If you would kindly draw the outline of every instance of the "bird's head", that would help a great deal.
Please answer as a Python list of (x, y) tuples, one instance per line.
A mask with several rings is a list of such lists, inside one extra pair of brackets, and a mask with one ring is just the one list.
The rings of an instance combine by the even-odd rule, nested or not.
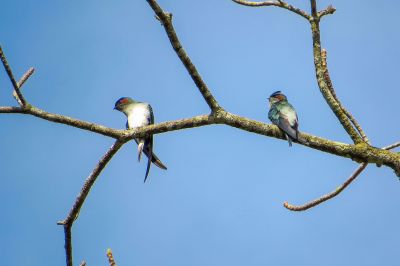
[(281, 101), (287, 101), (287, 97), (282, 93), (280, 92), (282, 91), (277, 91), (272, 94), (271, 94), (269, 98), (268, 98), (270, 106), (277, 103)]
[(132, 98), (128, 97), (123, 97), (119, 99), (118, 99), (115, 104), (114, 109), (125, 113), (130, 105), (136, 103)]

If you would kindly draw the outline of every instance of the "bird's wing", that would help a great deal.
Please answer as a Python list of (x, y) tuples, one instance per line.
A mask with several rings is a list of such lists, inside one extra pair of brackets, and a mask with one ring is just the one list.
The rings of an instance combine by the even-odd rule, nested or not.
[[(144, 143), (144, 152), (147, 157), (148, 157), (148, 161), (146, 171), (144, 182), (146, 182), (146, 180), (148, 176), (151, 164), (153, 158), (153, 154), (152, 150), (153, 146), (153, 135), (150, 135), (146, 137)], [(154, 124), (154, 116), (152, 108), (150, 104), (147, 104), (147, 108), (149, 113), (147, 117), (147, 125), (149, 125)]]
[(291, 106), (289, 103), (285, 103), (287, 104), (281, 105), (276, 109), (279, 111), (279, 116), (278, 114), (279, 119), (278, 126), (279, 127), (287, 133), (292, 138), (297, 140), (298, 138), (298, 121), (296, 112), (292, 105)]
[(278, 125), (279, 123), (279, 113), (278, 109), (274, 106), (269, 110), (268, 117), (273, 124)]
[(296, 129), (297, 128), (292, 127), (287, 117), (283, 116), (282, 115), (279, 119), (279, 122), (277, 126), (281, 129), (291, 137), (296, 140), (298, 139), (298, 133)]

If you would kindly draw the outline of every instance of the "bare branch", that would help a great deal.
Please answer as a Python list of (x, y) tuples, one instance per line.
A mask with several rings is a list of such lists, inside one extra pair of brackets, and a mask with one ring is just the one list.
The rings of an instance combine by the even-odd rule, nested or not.
[(66, 264), (67, 266), (71, 266), (73, 265), (72, 248), (72, 235), (71, 231), (72, 227), (70, 226), (64, 226), (65, 242), (64, 246), (66, 254)]
[(326, 15), (332, 14), (336, 11), (336, 7), (335, 9), (332, 5), (329, 5), (328, 7), (323, 10), (318, 12), (318, 17), (321, 18)]
[(316, 0), (310, 0), (311, 4), (311, 13), (312, 17), (316, 18), (318, 17), (317, 14), (317, 7)]
[[(182, 129), (214, 124), (216, 123), (213, 116), (209, 115), (201, 115), (190, 118), (161, 123), (156, 125), (154, 132), (149, 131), (149, 126), (133, 130), (122, 130), (110, 128), (97, 124), (81, 120), (58, 114), (49, 113), (36, 107), (30, 105), (26, 108), (14, 107), (0, 107), (0, 113), (13, 114), (25, 114), (32, 115), (39, 118), (53, 122), (63, 124), (82, 129), (123, 141), (130, 140), (136, 137), (151, 133), (160, 133)], [(152, 124), (151, 129), (155, 128)], [(141, 130), (145, 128), (145, 132)]]
[[(34, 72), (34, 68), (31, 67), (21, 78), (18, 82), (17, 85), (19, 89), (20, 91), (23, 85), (29, 78)], [(20, 106), (23, 106), (23, 104), (20, 100), (15, 90), (13, 92), (13, 96), (16, 100)]]
[(58, 114), (49, 113), (45, 111), (33, 106), (28, 104), (25, 108), (17, 107), (0, 107), (0, 113), (6, 113), (27, 114), (35, 116), (52, 122), (64, 124), (74, 127), (86, 130), (117, 139), (123, 138), (125, 130), (119, 130), (108, 128), (104, 126), (89, 122), (81, 120)]
[[(284, 202), (284, 207), (292, 211), (303, 211), (309, 209), (318, 205), (326, 201), (335, 197), (339, 194), (358, 177), (359, 174), (366, 168), (368, 164), (366, 163), (362, 163), (350, 177), (340, 186), (330, 193), (327, 194), (322, 196), (321, 197), (303, 205), (299, 206), (294, 205), (287, 203), (289, 202)], [(390, 145), (382, 148), (384, 150), (388, 150), (393, 149), (400, 146), (400, 142), (396, 142), (396, 143)]]
[(107, 250), (107, 255), (109, 263), (110, 266), (116, 266), (116, 265), (112, 252), (112, 250), (110, 249)]
[[(342, 107), (332, 94), (332, 93), (325, 78), (325, 74), (326, 72), (323, 64), (320, 35), (319, 23), (319, 19), (314, 19), (310, 21), (312, 33), (314, 58), (315, 71), (318, 84), (321, 93), (331, 109), (334, 113), (348, 134), (352, 139), (354, 143), (358, 144), (363, 142), (362, 138), (354, 128), (350, 120), (343, 110)], [(311, 0), (312, 8), (315, 3), (315, 0)]]
[(23, 96), (15, 79), (11, 69), (8, 63), (5, 55), (3, 51), (1, 45), (0, 47), (0, 58), (7, 73), (12, 84), (14, 88), (14, 90), (18, 98), (18, 102), (21, 103), (21, 106), (25, 106), (26, 102), (25, 98)]
[(394, 149), (395, 148), (400, 147), (400, 142), (396, 142), (396, 143), (390, 145), (383, 148), (383, 149), (388, 150)]
[(76, 199), (74, 204), (67, 217), (62, 221), (60, 221), (56, 224), (64, 226), (65, 238), (65, 244), (66, 258), (67, 266), (72, 266), (72, 236), (71, 232), (72, 226), (74, 222), (77, 218), (79, 214), (81, 208), (85, 200), (89, 193), (91, 188), (102, 171), (111, 159), (122, 146), (124, 143), (118, 140), (117, 140), (107, 152), (100, 160), (96, 166), (93, 171), (86, 180), (81, 190)]
[(234, 2), (241, 5), (255, 7), (270, 6), (274, 6), (283, 8), (295, 13), (307, 19), (308, 20), (312, 17), (306, 12), (289, 4), (284, 1), (263, 1), (259, 2), (240, 0), (231, 0)]
[(358, 122), (354, 117), (349, 111), (347, 111), (338, 98), (335, 92), (330, 76), (327, 64), (327, 53), (326, 49), (322, 49), (321, 54), (322, 60), (322, 64), (324, 71), (324, 77), (328, 87), (332, 95), (342, 110), (349, 119), (354, 126), (355, 127), (362, 138), (366, 143), (369, 143), (369, 140)]
[[(31, 105), (29, 108), (9, 107), (0, 107), (0, 113), (20, 113), (33, 115), (53, 122), (65, 124), (114, 138), (122, 141), (126, 141), (149, 134), (156, 134), (183, 129), (191, 128), (216, 124), (223, 124), (238, 128), (247, 131), (262, 135), (281, 139), (285, 139), (284, 135), (276, 126), (253, 120), (223, 111), (210, 115), (202, 115), (190, 118), (160, 123), (132, 130), (117, 130), (100, 125), (60, 115), (48, 113)], [(380, 163), (390, 167), (400, 175), (400, 155), (367, 145), (356, 146), (333, 141), (302, 132), (301, 137), (307, 142), (298, 144), (343, 157), (350, 158), (358, 162)]]
[(219, 105), (217, 101), (211, 93), (207, 86), (201, 77), (196, 68), (182, 46), (174, 29), (172, 22), (172, 14), (164, 12), (155, 0), (147, 0), (147, 1), (156, 14), (156, 16), (161, 22), (164, 27), (173, 48), (180, 59), (184, 65), (190, 75), (207, 103), (212, 111), (215, 112), (222, 109)]
[(356, 170), (345, 182), (333, 191), (317, 199), (303, 205), (299, 206), (292, 205), (287, 202), (284, 203), (284, 207), (292, 211), (303, 211), (309, 209), (318, 205), (336, 196), (342, 192), (351, 182), (355, 180), (358, 175), (366, 168), (368, 164), (366, 163), (362, 163)]
[(30, 77), (34, 72), (35, 70), (32, 66), (21, 78), (18, 82), (17, 84), (18, 88), (21, 88), (23, 85)]

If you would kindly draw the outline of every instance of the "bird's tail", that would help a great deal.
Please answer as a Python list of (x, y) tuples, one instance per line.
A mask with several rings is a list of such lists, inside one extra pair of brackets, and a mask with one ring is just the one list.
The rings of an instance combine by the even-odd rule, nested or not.
[(152, 160), (151, 160), (153, 164), (154, 164), (158, 167), (162, 169), (167, 170), (167, 168), (153, 152), (152, 156)]
[(144, 146), (144, 142), (139, 142), (138, 145), (138, 160), (140, 163), (142, 153)]
[(289, 145), (290, 148), (292, 145), (292, 137), (285, 133), (285, 136), (288, 141)]
[(158, 167), (162, 169), (167, 170), (167, 168), (154, 153), (155, 152), (150, 151), (147, 149), (143, 149), (144, 154), (150, 159), (150, 152), (151, 154), (151, 162), (157, 166)]
[(292, 141), (296, 141), (302, 144), (307, 145), (310, 143), (303, 137), (301, 135), (297, 129), (293, 135), (293, 132), (289, 132), (285, 134), (287, 141), (288, 139), (289, 145), (290, 146), (292, 146)]
[(150, 157), (148, 157), (148, 160), (146, 172), (144, 180), (144, 184), (146, 182), (149, 172), (151, 164), (152, 158), (153, 158), (153, 154), (151, 153), (150, 152)]

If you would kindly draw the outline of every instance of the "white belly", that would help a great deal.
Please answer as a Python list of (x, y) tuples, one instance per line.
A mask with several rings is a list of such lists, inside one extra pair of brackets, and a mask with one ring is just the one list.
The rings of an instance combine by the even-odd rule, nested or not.
[(130, 129), (138, 127), (145, 126), (150, 124), (150, 115), (151, 117), (150, 111), (148, 107), (148, 105), (143, 103), (134, 107), (128, 117), (128, 125)]

